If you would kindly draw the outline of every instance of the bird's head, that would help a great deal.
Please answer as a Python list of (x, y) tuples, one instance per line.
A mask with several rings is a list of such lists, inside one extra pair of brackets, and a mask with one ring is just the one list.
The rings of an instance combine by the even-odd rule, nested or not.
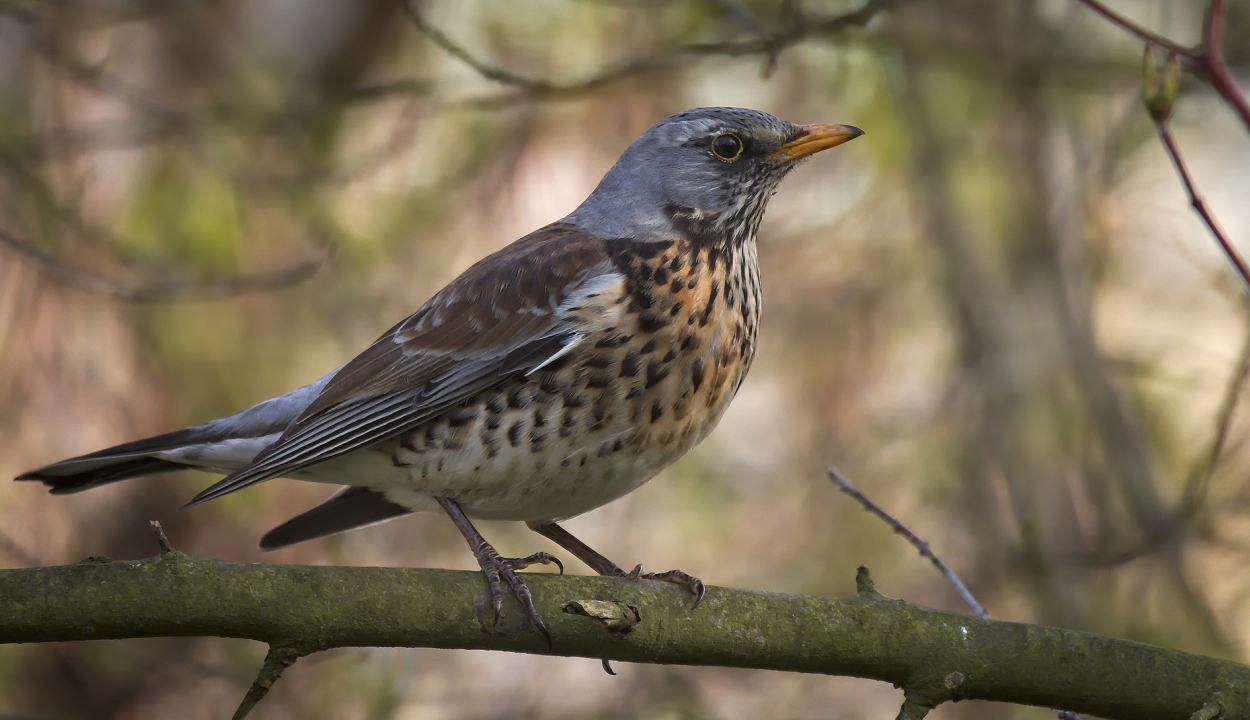
[(846, 125), (797, 125), (760, 111), (737, 108), (713, 107), (690, 110), (671, 116), (650, 128), (629, 146), (586, 201), (568, 219), (588, 231), (604, 237), (630, 237), (641, 240), (667, 240), (679, 234), (702, 235), (723, 242), (740, 242), (754, 236), (766, 204), (782, 178), (805, 158), (864, 134), (860, 129)]

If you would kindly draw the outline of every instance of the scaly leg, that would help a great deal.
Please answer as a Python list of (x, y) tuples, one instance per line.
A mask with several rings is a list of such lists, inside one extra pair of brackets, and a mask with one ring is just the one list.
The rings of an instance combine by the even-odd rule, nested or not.
[(549, 647), (552, 642), (549, 630), (534, 606), (529, 589), (515, 572), (533, 564), (555, 564), (563, 574), (563, 565), (557, 558), (545, 552), (539, 552), (524, 558), (504, 558), (483, 538), (457, 504), (451, 499), (439, 497), (437, 501), (450, 517), (467, 541), (487, 580), (494, 613), (494, 624), (499, 624), (502, 610), (503, 596), (501, 585), (501, 578), (505, 581), (524, 608), (528, 618), (547, 640)]
[(527, 522), (530, 529), (549, 539), (570, 552), (602, 576), (655, 580), (673, 583), (687, 588), (696, 598), (694, 607), (698, 606), (706, 592), (704, 582), (678, 569), (660, 573), (643, 573), (641, 564), (636, 566), (632, 572), (626, 572), (620, 567), (579, 540), (553, 521)]

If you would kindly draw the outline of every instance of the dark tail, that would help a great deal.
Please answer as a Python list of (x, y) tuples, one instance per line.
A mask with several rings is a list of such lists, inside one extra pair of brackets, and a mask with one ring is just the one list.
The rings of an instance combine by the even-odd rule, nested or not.
[(65, 494), (78, 492), (102, 485), (140, 476), (187, 469), (193, 466), (151, 456), (155, 453), (180, 448), (203, 440), (195, 427), (119, 445), (93, 453), (57, 462), (19, 475), (17, 481), (42, 481), (53, 494)]

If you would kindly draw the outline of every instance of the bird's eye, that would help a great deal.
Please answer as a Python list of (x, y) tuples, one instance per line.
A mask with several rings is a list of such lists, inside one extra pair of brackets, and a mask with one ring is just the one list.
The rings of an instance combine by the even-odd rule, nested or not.
[(730, 132), (726, 132), (716, 135), (711, 142), (711, 150), (720, 160), (731, 161), (736, 160), (742, 153), (744, 149), (743, 141), (735, 134)]

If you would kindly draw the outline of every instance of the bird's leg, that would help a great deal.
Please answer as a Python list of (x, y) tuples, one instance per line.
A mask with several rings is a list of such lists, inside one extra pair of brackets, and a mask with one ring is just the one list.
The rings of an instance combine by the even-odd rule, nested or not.
[(682, 571), (675, 570), (659, 573), (644, 573), (642, 564), (638, 565), (632, 571), (628, 572), (591, 548), (553, 521), (526, 522), (530, 529), (551, 540), (571, 553), (602, 576), (663, 581), (680, 585), (688, 589), (696, 597), (695, 608), (703, 598), (707, 589), (701, 580)]
[(436, 499), (464, 536), (487, 579), (494, 613), (494, 624), (499, 623), (502, 610), (503, 596), (501, 588), (501, 579), (507, 583), (524, 608), (529, 620), (547, 640), (549, 647), (552, 641), (548, 628), (535, 608), (530, 591), (524, 582), (517, 576), (516, 571), (534, 564), (556, 564), (563, 574), (563, 564), (552, 555), (544, 552), (536, 553), (525, 558), (504, 558), (483, 538), (457, 504), (451, 499), (440, 497)]

